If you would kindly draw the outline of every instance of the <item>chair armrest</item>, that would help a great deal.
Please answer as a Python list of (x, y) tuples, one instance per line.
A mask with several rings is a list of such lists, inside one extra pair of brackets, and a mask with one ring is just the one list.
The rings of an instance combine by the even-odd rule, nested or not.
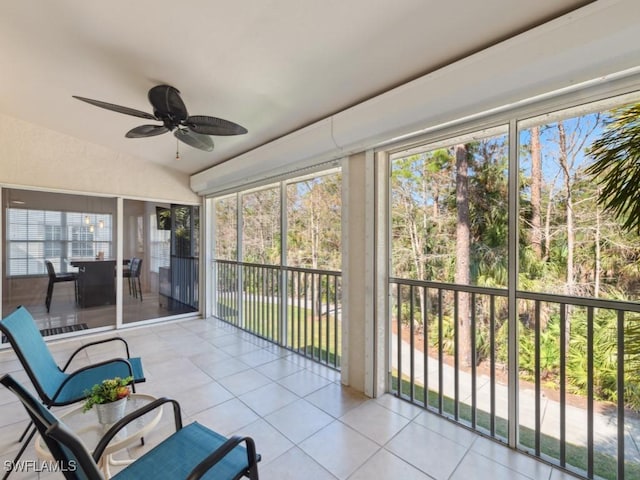
[(65, 387), (75, 376), (85, 371), (91, 370), (97, 368), (107, 365), (115, 363), (122, 363), (126, 365), (129, 372), (129, 376), (133, 376), (133, 368), (128, 360), (123, 358), (116, 358), (96, 363), (82, 367), (68, 374), (68, 376), (60, 385), (51, 399), (51, 404), (55, 404), (57, 398), (60, 393)]
[(89, 347), (113, 341), (119, 341), (123, 342), (125, 348), (126, 354), (126, 358), (130, 358), (130, 354), (128, 344), (122, 337), (113, 337), (105, 339), (91, 342), (84, 345), (75, 350), (70, 356), (62, 370), (64, 373), (69, 366), (76, 355), (85, 349)]
[(182, 429), (182, 421), (181, 412), (179, 404), (176, 400), (163, 397), (161, 397), (127, 415), (112, 425), (98, 443), (93, 451), (92, 455), (96, 462), (98, 462), (105, 449), (118, 432), (132, 421), (153, 410), (167, 403), (172, 403), (173, 406), (174, 420), (176, 431)]
[(242, 443), (246, 443), (247, 461), (248, 466), (247, 470), (249, 478), (253, 478), (257, 479), (257, 472), (255, 469), (257, 462), (261, 459), (256, 455), (255, 442), (251, 437), (247, 437), (233, 436), (198, 464), (189, 474), (186, 480), (199, 480), (210, 469), (220, 461), (237, 446)]

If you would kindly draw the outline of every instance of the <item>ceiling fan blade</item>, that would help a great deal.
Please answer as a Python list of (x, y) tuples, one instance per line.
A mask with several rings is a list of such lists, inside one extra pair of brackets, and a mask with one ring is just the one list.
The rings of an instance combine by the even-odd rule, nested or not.
[(167, 85), (159, 85), (150, 89), (148, 93), (148, 98), (154, 109), (156, 116), (162, 119), (167, 118), (174, 120), (177, 123), (184, 121), (188, 116), (186, 107), (180, 96), (180, 92), (174, 87)]
[(127, 132), (125, 136), (128, 138), (142, 138), (156, 136), (165, 133), (169, 131), (169, 129), (162, 125), (142, 125), (137, 127), (136, 127)]
[(214, 117), (197, 115), (188, 117), (184, 123), (188, 128), (197, 133), (208, 135), (224, 136), (246, 134), (247, 130), (243, 127), (230, 121)]
[(214, 147), (214, 143), (212, 139), (208, 136), (199, 134), (187, 129), (179, 128), (174, 131), (174, 136), (179, 140), (195, 148), (209, 152), (213, 151)]
[(74, 95), (73, 98), (77, 99), (96, 106), (113, 111), (146, 119), (156, 120), (156, 117), (151, 114), (138, 110), (105, 102), (91, 99)]

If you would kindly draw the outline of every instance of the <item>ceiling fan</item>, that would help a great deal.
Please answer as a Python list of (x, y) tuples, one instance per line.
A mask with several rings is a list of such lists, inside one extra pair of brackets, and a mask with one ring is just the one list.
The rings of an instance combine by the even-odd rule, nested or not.
[(201, 115), (189, 116), (185, 105), (177, 89), (169, 85), (159, 85), (149, 89), (148, 98), (153, 108), (153, 114), (130, 108), (74, 95), (74, 98), (105, 109), (146, 119), (160, 121), (163, 125), (143, 125), (133, 128), (125, 134), (126, 138), (139, 138), (150, 137), (173, 131), (176, 138), (192, 147), (209, 152), (214, 149), (214, 143), (210, 136), (225, 136), (246, 134), (247, 130), (243, 127), (230, 121), (214, 117)]

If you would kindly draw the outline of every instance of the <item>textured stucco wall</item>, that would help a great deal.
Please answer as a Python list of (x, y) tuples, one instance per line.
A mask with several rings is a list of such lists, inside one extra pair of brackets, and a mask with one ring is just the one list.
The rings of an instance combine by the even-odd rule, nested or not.
[(106, 195), (155, 199), (178, 203), (197, 203), (200, 198), (189, 188), (189, 175), (129, 156), (11, 117), (0, 115), (0, 185), (30, 187), (87, 193), (93, 192)]

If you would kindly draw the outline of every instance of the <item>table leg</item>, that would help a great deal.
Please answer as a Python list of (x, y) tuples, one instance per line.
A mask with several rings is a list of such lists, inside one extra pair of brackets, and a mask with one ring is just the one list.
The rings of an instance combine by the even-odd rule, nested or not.
[(113, 457), (113, 455), (109, 455), (108, 463), (115, 466), (129, 465), (135, 461), (135, 459), (118, 460)]
[(110, 471), (108, 466), (109, 462), (105, 456), (103, 456), (99, 459), (98, 463), (98, 467), (104, 474), (106, 480), (109, 480), (111, 477)]

